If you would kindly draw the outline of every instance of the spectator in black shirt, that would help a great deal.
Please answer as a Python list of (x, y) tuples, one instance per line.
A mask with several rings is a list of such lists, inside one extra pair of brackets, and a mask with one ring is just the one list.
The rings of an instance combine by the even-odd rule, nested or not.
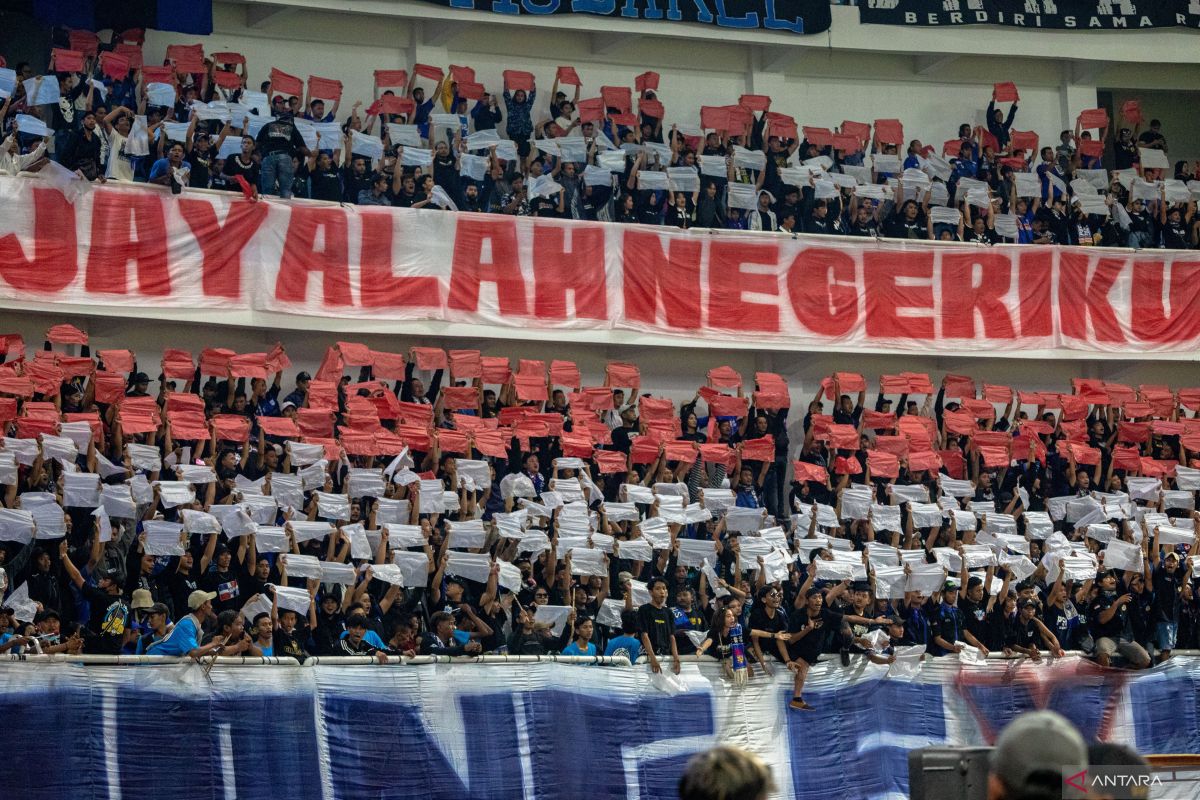
[[(117, 655), (121, 653), (125, 642), (132, 630), (129, 626), (129, 605), (122, 593), (120, 584), (113, 573), (103, 570), (96, 570), (96, 586), (89, 585), (69, 557), (67, 539), (60, 541), (59, 555), (67, 575), (88, 602), (90, 613), (87, 623), (86, 646), (88, 651), (102, 654)], [(100, 548), (98, 528), (93, 540), (92, 555), (88, 564), (94, 564), (98, 561)]]
[(290, 113), (286, 112), (277, 119), (264, 125), (256, 137), (256, 145), (262, 159), (259, 189), (262, 194), (276, 194), (284, 200), (292, 197), (294, 170), (293, 157), (299, 154), (308, 155), (309, 151), (294, 124)]
[(662, 669), (658, 657), (669, 653), (673, 659), (672, 670), (677, 675), (680, 670), (677, 647), (674, 635), (674, 615), (666, 605), (668, 594), (667, 582), (662, 578), (655, 578), (650, 583), (651, 603), (643, 604), (638, 610), (638, 615), (641, 638), (644, 651), (650, 658), (651, 666), (654, 673), (661, 673)]
[(1133, 598), (1129, 593), (1117, 595), (1117, 578), (1113, 572), (1108, 572), (1098, 579), (1100, 592), (1088, 609), (1096, 644), (1096, 659), (1101, 666), (1109, 666), (1111, 657), (1118, 652), (1135, 667), (1144, 668), (1150, 665), (1151, 659), (1144, 649), (1133, 640), (1129, 630), (1128, 607)]

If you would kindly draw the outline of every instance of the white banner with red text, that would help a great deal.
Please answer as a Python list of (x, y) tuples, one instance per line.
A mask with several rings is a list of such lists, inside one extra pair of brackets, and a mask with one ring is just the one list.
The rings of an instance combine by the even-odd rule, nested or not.
[(301, 201), (249, 201), (238, 195), (186, 191), (174, 196), (145, 185), (99, 186), (67, 195), (38, 179), (0, 177), (0, 295), (7, 308), (162, 319), (202, 317), (215, 323), (378, 332), (381, 323), (425, 323), (425, 332), (521, 339), (585, 335), (595, 342), (633, 331), (639, 343), (938, 354), (1084, 356), (1101, 353), (1142, 354), (1190, 360), (1200, 338), (1200, 254), (1183, 251), (1134, 251), (1068, 247), (941, 245), (890, 240), (757, 234), (327, 204)]

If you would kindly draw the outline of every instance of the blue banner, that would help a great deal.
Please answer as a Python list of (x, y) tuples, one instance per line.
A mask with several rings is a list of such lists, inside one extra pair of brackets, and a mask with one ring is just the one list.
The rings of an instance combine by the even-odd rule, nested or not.
[(907, 750), (929, 744), (988, 745), (1005, 723), (1024, 711), (1047, 707), (1068, 716), (1088, 737), (1129, 744), (1142, 752), (1200, 753), (1200, 658), (1176, 657), (1169, 665), (1142, 673), (1107, 671), (1074, 657), (1051, 664), (960, 665), (952, 659), (927, 660), (917, 676), (889, 678), (887, 668), (856, 661), (848, 670), (826, 662), (814, 668), (805, 696), (815, 711), (789, 711), (790, 677), (783, 669), (738, 688), (726, 682), (715, 665), (687, 664), (675, 685), (652, 677), (647, 669), (538, 664), (418, 666), (215, 667), (207, 676), (200, 666), (84, 667), (62, 664), (0, 663), (0, 752), (5, 752), (4, 798), (50, 799), (283, 797), (358, 800), (389, 798), (670, 798), (689, 756), (719, 742), (754, 750), (772, 766), (781, 798), (828, 799), (831, 786), (846, 798), (900, 796), (907, 794)]
[[(511, 16), (524, 15), (533, 16), (582, 14), (620, 19), (640, 19), (667, 22), (685, 22), (716, 25), (723, 28), (776, 30), (804, 34), (824, 32), (831, 27), (830, 0), (426, 0), (438, 5), (455, 9), (476, 10)], [(581, 21), (580, 31), (592, 30), (590, 23)]]

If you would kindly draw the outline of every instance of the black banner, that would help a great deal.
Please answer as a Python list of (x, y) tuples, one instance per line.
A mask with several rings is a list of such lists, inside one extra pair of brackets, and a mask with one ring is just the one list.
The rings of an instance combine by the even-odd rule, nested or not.
[(617, 18), (710, 24), (729, 29), (754, 29), (788, 31), (799, 34), (812, 34), (827, 31), (831, 24), (830, 0), (428, 0), (434, 4), (455, 9), (485, 11), (498, 14), (536, 16), (570, 14), (583, 14)]
[(1031, 29), (1102, 30), (1133, 30), (1179, 26), (1200, 29), (1200, 0), (859, 0), (861, 23), (918, 26), (939, 26), (989, 24)]

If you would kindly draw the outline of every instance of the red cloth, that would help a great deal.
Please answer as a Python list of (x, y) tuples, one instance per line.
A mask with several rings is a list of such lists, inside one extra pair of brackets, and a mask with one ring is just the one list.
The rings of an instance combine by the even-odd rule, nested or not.
[(511, 372), (508, 358), (504, 357), (480, 356), (480, 374), (482, 382), (486, 384), (506, 384), (511, 376)]
[(836, 372), (834, 378), (838, 384), (839, 389), (844, 393), (857, 393), (866, 390), (866, 382), (862, 375), (856, 373), (842, 372)]
[(903, 127), (900, 121), (896, 119), (878, 119), (874, 122), (876, 139), (881, 143), (890, 144), (899, 146), (904, 144), (904, 140)]
[(595, 449), (592, 456), (599, 469), (600, 473), (605, 474), (624, 473), (627, 468), (627, 458), (625, 454), (618, 451)]
[(842, 152), (846, 154), (853, 154), (862, 150), (862, 144), (857, 137), (851, 134), (835, 134), (830, 138), (834, 149)]
[(107, 371), (115, 372), (128, 373), (133, 371), (135, 360), (133, 353), (128, 350), (98, 350), (97, 355), (103, 362)]
[(130, 60), (127, 56), (111, 51), (107, 51), (100, 55), (100, 66), (103, 74), (116, 80), (123, 80), (128, 74), (131, 68)]
[(545, 402), (549, 397), (545, 380), (540, 376), (532, 374), (518, 374), (513, 376), (518, 399), (527, 402)]
[(374, 85), (377, 87), (406, 87), (408, 83), (408, 71), (402, 70), (374, 70)]
[(749, 94), (742, 94), (739, 98), (738, 104), (754, 112), (764, 112), (769, 111), (772, 102), (770, 97), (765, 95)]
[(76, 50), (61, 48), (52, 48), (51, 58), (54, 72), (69, 72), (78, 73), (83, 71), (84, 63), (84, 54)]
[(1006, 404), (1011, 402), (1013, 398), (1011, 387), (988, 384), (983, 384), (983, 398), (987, 401), (993, 403), (1002, 403)]
[(139, 69), (143, 67), (142, 49), (139, 45), (130, 43), (119, 43), (114, 48), (113, 52), (122, 56), (128, 59), (130, 69)]
[(1141, 461), (1138, 448), (1129, 446), (1115, 446), (1112, 451), (1112, 463), (1114, 469), (1121, 469), (1129, 471), (1140, 471), (1141, 467)]
[(444, 72), (440, 67), (422, 64), (415, 64), (413, 68), (415, 74), (433, 81), (440, 82), (444, 76)]
[(942, 465), (942, 458), (935, 452), (931, 450), (916, 452), (910, 452), (907, 458), (909, 472), (928, 471), (936, 471), (940, 469)]
[(840, 130), (842, 134), (853, 135), (861, 142), (865, 144), (870, 140), (871, 134), (871, 124), (851, 121), (843, 121)]
[(642, 419), (647, 422), (662, 420), (671, 420), (675, 415), (675, 407), (670, 399), (641, 396), (638, 402), (639, 413)]
[(1019, 102), (1019, 94), (1015, 83), (1010, 82), (994, 83), (995, 101), (1000, 103)]
[(708, 443), (699, 445), (699, 449), (701, 458), (705, 463), (720, 464), (726, 467), (726, 469), (730, 468), (734, 462), (735, 456), (734, 450), (726, 444), (722, 443)]
[(798, 482), (805, 481), (811, 481), (823, 484), (828, 484), (828, 473), (825, 467), (819, 465), (797, 460), (792, 462), (794, 477), (794, 481)]
[(902, 372), (901, 375), (909, 380), (909, 393), (926, 394), (933, 394), (933, 387), (927, 373)]
[(606, 366), (606, 385), (612, 387), (636, 389), (640, 387), (640, 370), (636, 365), (620, 362), (609, 362)]
[(319, 99), (335, 101), (340, 100), (343, 90), (343, 86), (342, 81), (310, 75), (308, 79), (308, 92), (310, 99)]
[(247, 442), (251, 427), (249, 418), (240, 415), (222, 414), (213, 418), (214, 427), (217, 440), (224, 441)]
[(451, 375), (456, 380), (472, 379), (482, 377), (482, 368), (479, 350), (450, 350), (448, 353)]
[(79, 329), (69, 324), (60, 324), (52, 327), (46, 332), (46, 339), (55, 344), (88, 344), (88, 335)]
[(1123, 103), (1121, 111), (1123, 117), (1132, 125), (1136, 126), (1144, 121), (1142, 110), (1140, 104), (1140, 100), (1132, 99)]
[(161, 366), (165, 378), (188, 380), (193, 379), (195, 369), (191, 354), (186, 351), (174, 349), (166, 349), (163, 354)]
[[(857, 429), (853, 425), (837, 424), (830, 424), (824, 434), (832, 448), (843, 450), (858, 450), (860, 439)], [(817, 433), (817, 438), (821, 438), (821, 434)]]
[(899, 457), (903, 457), (907, 455), (910, 449), (908, 437), (902, 436), (880, 435), (875, 438), (875, 449), (886, 453), (890, 453)]
[(148, 84), (154, 82), (169, 84), (176, 84), (176, 79), (174, 70), (169, 66), (144, 65), (142, 69), (143, 83)]
[(1012, 130), (1010, 133), (1010, 148), (1014, 151), (1021, 150), (1028, 154), (1037, 152), (1039, 140), (1038, 135), (1034, 132), (1027, 132)]
[(95, 399), (97, 403), (109, 404), (119, 402), (124, 397), (125, 387), (125, 376), (119, 373), (111, 372), (97, 371), (93, 378), (95, 390)]
[(265, 380), (268, 375), (265, 353), (236, 354), (230, 361), (230, 375), (234, 378), (260, 378)]
[(639, 98), (638, 105), (640, 112), (648, 117), (661, 120), (665, 115), (665, 110), (663, 105), (658, 99), (643, 98)]
[(454, 82), (460, 84), (464, 82), (475, 82), (476, 77), (474, 69), (469, 67), (451, 64), (449, 68), (451, 79)]
[(897, 422), (897, 418), (895, 414), (888, 412), (878, 412), (864, 409), (862, 422), (864, 430), (891, 430), (895, 429)]
[(446, 387), (442, 389), (442, 393), (445, 408), (454, 411), (465, 409), (474, 409), (478, 406), (480, 394), (479, 388), (471, 385), (466, 387)]
[(605, 115), (605, 110), (604, 103), (602, 98), (592, 98), (579, 101), (577, 107), (581, 122), (593, 122), (603, 119)]
[(1142, 475), (1149, 477), (1169, 477), (1174, 475), (1177, 462), (1172, 460), (1158, 460), (1148, 457), (1141, 457), (1141, 469)]
[(979, 450), (984, 466), (988, 468), (1001, 468), (1007, 466), (1011, 460), (1007, 448), (992, 446), (982, 446)]
[(511, 440), (511, 436), (506, 440), (500, 431), (481, 430), (473, 433), (475, 449), (479, 451), (482, 455), (499, 458), (507, 458), (507, 446)]
[(172, 439), (190, 441), (207, 441), (211, 438), (209, 428), (202, 410), (188, 409), (190, 410), (168, 410), (167, 415), (167, 420), (170, 426)]
[(224, 70), (217, 70), (213, 72), (214, 81), (219, 87), (227, 89), (236, 89), (240, 87), (242, 83), (240, 76), (235, 73)]
[(759, 438), (743, 440), (741, 452), (743, 461), (775, 461), (775, 444), (773, 435), (768, 434)]
[(718, 417), (743, 417), (748, 413), (749, 398), (741, 397), (733, 397), (726, 395), (718, 395), (707, 401), (709, 410), (712, 415)]
[(668, 441), (664, 443), (664, 454), (667, 461), (671, 461), (685, 463), (689, 464), (694, 463), (697, 458), (698, 454), (697, 446), (695, 442), (689, 440), (675, 441)]
[(575, 362), (569, 361), (555, 360), (550, 363), (550, 380), (555, 385), (578, 389), (582, 382), (579, 370)]
[(990, 401), (971, 398), (963, 398), (961, 402), (963, 409), (973, 415), (976, 419), (985, 420), (995, 419), (995, 409)]
[(822, 148), (833, 145), (833, 134), (831, 130), (827, 128), (823, 128), (804, 126), (803, 129), (804, 138), (812, 145)]
[(419, 347), (412, 347), (412, 355), (418, 369), (425, 370), (445, 369), (448, 365), (448, 360), (446, 352), (442, 348)]
[(70, 49), (81, 52), (83, 55), (93, 57), (98, 54), (99, 38), (96, 33), (86, 30), (71, 30), (68, 34), (68, 38)]
[(897, 478), (899, 473), (899, 459), (895, 454), (877, 450), (869, 450), (867, 454), (868, 464), (872, 478)]
[(637, 92), (651, 91), (658, 90), (660, 78), (659, 72), (647, 71), (635, 77), (634, 87)]
[(463, 81), (457, 83), (456, 89), (459, 97), (469, 100), (482, 100), (486, 93), (485, 87), (480, 83), (469, 81)]
[(946, 411), (943, 416), (945, 430), (949, 433), (957, 435), (970, 435), (978, 430), (975, 417), (969, 413), (953, 411)]
[(223, 377), (227, 375), (230, 362), (236, 352), (223, 348), (206, 348), (200, 352), (199, 367), (202, 375), (210, 375)]
[(272, 95), (279, 94), (287, 96), (302, 96), (304, 92), (304, 85), (300, 78), (281, 71), (273, 67), (269, 73), (270, 87), (270, 92)]
[(632, 92), (628, 87), (601, 86), (601, 96), (606, 108), (615, 108), (621, 113), (630, 113), (632, 109)]
[(503, 77), (505, 88), (512, 92), (523, 90), (530, 93), (534, 88), (535, 82), (533, 74), (527, 71), (517, 70), (504, 70)]
[(582, 83), (575, 68), (571, 66), (559, 66), (556, 73), (556, 77), (559, 83), (577, 86), (581, 86)]
[(946, 399), (958, 399), (970, 397), (971, 398), (975, 397), (975, 387), (974, 380), (968, 376), (956, 375), (946, 375), (944, 381)]
[(852, 456), (848, 457), (842, 457), (840, 456), (835, 459), (834, 466), (834, 472), (838, 474), (843, 474), (856, 475), (863, 472), (862, 466), (856, 457)]
[(1083, 110), (1079, 115), (1078, 120), (1082, 129), (1099, 129), (1107, 127), (1109, 121), (1106, 109), (1102, 108)]
[(259, 426), (266, 435), (283, 437), (289, 439), (296, 439), (302, 434), (295, 421), (288, 417), (273, 417), (261, 416), (256, 419)]

